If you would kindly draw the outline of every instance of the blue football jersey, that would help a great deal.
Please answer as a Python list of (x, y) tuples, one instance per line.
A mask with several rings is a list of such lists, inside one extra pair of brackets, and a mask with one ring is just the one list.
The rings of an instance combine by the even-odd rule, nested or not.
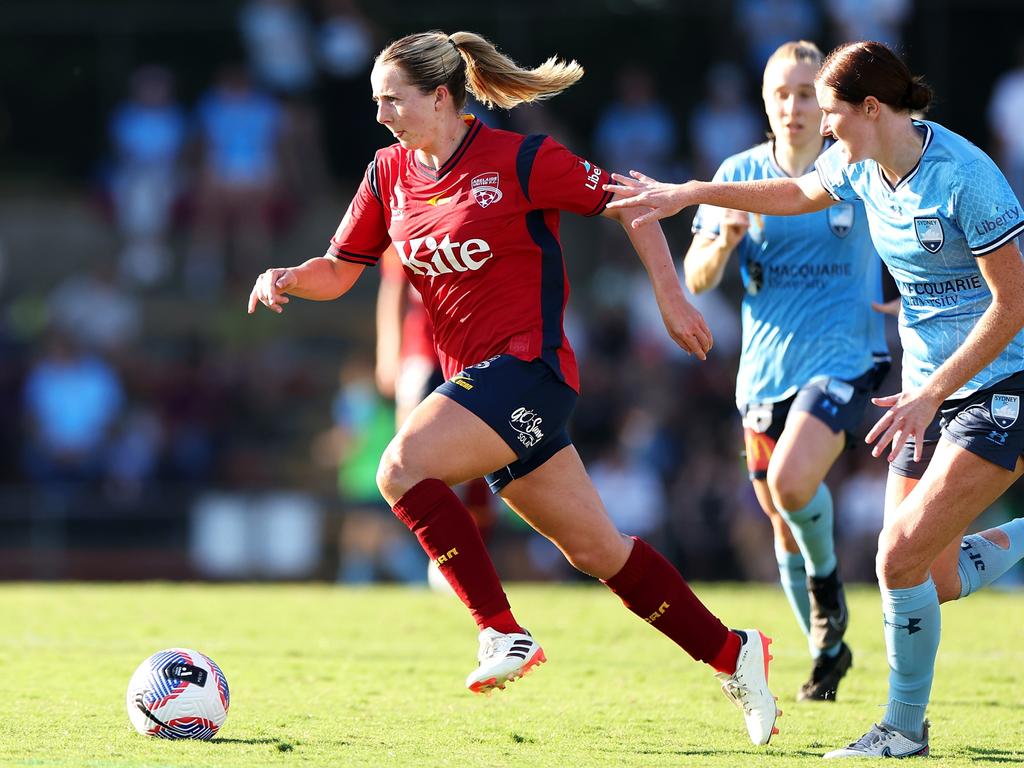
[[(745, 290), (742, 306), (742, 347), (736, 386), (737, 403), (776, 402), (788, 398), (815, 377), (855, 378), (870, 369), (876, 355), (887, 355), (883, 316), (871, 309), (871, 301), (881, 301), (881, 263), (873, 249), (862, 203), (849, 201), (819, 212), (797, 216), (774, 216), (750, 215), (750, 228), (735, 250)], [(717, 171), (714, 181), (744, 181), (788, 177), (776, 161), (771, 141), (728, 158)], [(709, 238), (718, 237), (723, 209), (701, 204), (694, 219), (693, 232)]]
[[(930, 121), (914, 121), (923, 136), (923, 152), (919, 163), (893, 187), (873, 159), (848, 166), (836, 146), (821, 155), (815, 164), (819, 179), (831, 196), (840, 201), (861, 200), (865, 205), (875, 247), (896, 281), (902, 297), (900, 334), (904, 351), (903, 388), (917, 388), (959, 348), (991, 302), (992, 294), (980, 271), (977, 260), (1005, 245), (1024, 231), (1024, 212), (1002, 173), (984, 152), (962, 137)], [(994, 384), (1024, 368), (1024, 331), (1020, 332), (995, 360), (949, 397), (958, 398)]]

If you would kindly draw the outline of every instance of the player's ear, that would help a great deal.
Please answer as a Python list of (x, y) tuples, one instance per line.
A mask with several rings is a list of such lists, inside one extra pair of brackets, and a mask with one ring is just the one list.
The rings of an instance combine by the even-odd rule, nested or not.
[(436, 112), (443, 108), (446, 103), (450, 100), (451, 96), (450, 92), (445, 84), (436, 88), (434, 94), (434, 107)]
[(861, 106), (861, 110), (864, 115), (872, 119), (876, 119), (880, 113), (880, 108), (881, 104), (877, 98), (869, 95), (870, 96), (866, 96)]

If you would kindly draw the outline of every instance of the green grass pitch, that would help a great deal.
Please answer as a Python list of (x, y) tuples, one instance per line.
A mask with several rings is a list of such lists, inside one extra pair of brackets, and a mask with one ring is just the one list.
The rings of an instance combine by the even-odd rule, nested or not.
[[(294, 585), (275, 586), (12, 584), (0, 588), (0, 766), (148, 767), (193, 766), (477, 766), (582, 767), (587, 766), (821, 766), (821, 753), (859, 737), (883, 712), (887, 677), (877, 590), (859, 587), (850, 592), (854, 665), (835, 703), (796, 704), (794, 694), (810, 668), (805, 646), (779, 589), (760, 585), (697, 585), (697, 591), (726, 622), (739, 627), (759, 627), (775, 638), (771, 683), (785, 713), (770, 747), (758, 749), (749, 744), (739, 712), (721, 694), (711, 672), (622, 608), (616, 598), (601, 587), (511, 585), (508, 590), (517, 615), (541, 640), (550, 662), (490, 698), (474, 696), (462, 688), (465, 675), (475, 664), (476, 630), (456, 599), (422, 590)], [(943, 609), (944, 632), (929, 715), (933, 725), (931, 766), (1024, 765), (1024, 594), (991, 591)], [(130, 728), (124, 708), (125, 686), (137, 663), (154, 651), (177, 645), (200, 649), (219, 663), (231, 684), (232, 710), (218, 738), (208, 743), (167, 742), (142, 738)]]

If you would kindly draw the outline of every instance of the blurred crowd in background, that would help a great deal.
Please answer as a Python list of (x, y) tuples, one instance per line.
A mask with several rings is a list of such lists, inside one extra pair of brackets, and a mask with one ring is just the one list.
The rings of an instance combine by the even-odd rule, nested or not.
[[(848, 39), (881, 39), (906, 51), (914, 69), (929, 74), (936, 29), (954, 34), (959, 4), (894, 0), (736, 0), (713, 9), (659, 0), (591, 3), (576, 23), (540, 25), (551, 9), (525, 2), (514, 24), (503, 10), (488, 24), (456, 3), (433, 3), (434, 19), (418, 4), (348, 0), (245, 0), (191, 12), (149, 1), (189, 20), (168, 26), (169, 44), (124, 44), (135, 28), (126, 23), (114, 65), (95, 64), (107, 54), (47, 63), (45, 50), (73, 28), (91, 40), (91, 23), (43, 19), (48, 2), (4, 8), (12, 35), (34, 30), (41, 87), (57, 78), (79, 79), (67, 104), (49, 100), (49, 118), (64, 126), (60, 133), (18, 119), (34, 71), (19, 71), (20, 86), (0, 90), (0, 154), (8, 176), (0, 184), (0, 578), (293, 578), (424, 581), (424, 556), (380, 498), (373, 481), (377, 459), (393, 432), (393, 405), (375, 392), (373, 372), (375, 270), (368, 270), (352, 295), (331, 304), (293, 303), (283, 317), (245, 315), (245, 298), (259, 271), (321, 255), (372, 153), (391, 138), (375, 121), (367, 77), (375, 55), (389, 39), (426, 28), (480, 30), (524, 65), (554, 54), (579, 58), (588, 69), (586, 92), (505, 113), (468, 108), (492, 126), (549, 134), (606, 169), (641, 169), (665, 181), (710, 177), (724, 158), (765, 139), (759, 77), (768, 55), (783, 41), (809, 38), (825, 48)], [(562, 238), (574, 291), (566, 326), (581, 361), (583, 393), (570, 431), (617, 526), (656, 542), (691, 579), (775, 579), (769, 529), (746, 479), (733, 387), (740, 340), (738, 269), (729, 270), (720, 290), (694, 298), (716, 336), (713, 355), (702, 364), (676, 350), (665, 332), (642, 267), (616, 225), (594, 229), (566, 216)], [(983, 54), (998, 71), (983, 80), (944, 68), (938, 75), (940, 119), (989, 150), (1024, 197), (1024, 37), (998, 49), (968, 48), (962, 68)], [(872, 580), (886, 469), (861, 445), (846, 453), (831, 474), (841, 566), (847, 581)], [(506, 578), (572, 578), (571, 569), (549, 544), (501, 509), (490, 545)], [(1022, 514), (1024, 491), (1013, 490), (982, 523)], [(679, 258), (690, 242), (687, 215), (665, 225)], [(955, 121), (958, 83), (976, 105), (966, 125)], [(622, 45), (580, 40), (614, 28)], [(1011, 2), (994, 2), (995, 11), (1024, 22)], [(41, 150), (35, 132), (68, 137)], [(662, 33), (644, 59), (645, 35), (657, 27)], [(898, 364), (883, 389), (899, 390)], [(207, 42), (189, 51), (192, 33)], [(899, 359), (895, 325), (889, 345)], [(946, 14), (938, 28), (928, 13)]]

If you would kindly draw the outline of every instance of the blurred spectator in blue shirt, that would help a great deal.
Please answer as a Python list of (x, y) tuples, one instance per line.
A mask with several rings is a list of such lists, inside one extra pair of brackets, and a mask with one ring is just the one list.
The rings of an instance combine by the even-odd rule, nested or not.
[(118, 374), (105, 360), (78, 347), (70, 336), (55, 331), (51, 333), (44, 352), (31, 368), (24, 384), (23, 398), (27, 437), (24, 452), (24, 466), (30, 479), (41, 484), (54, 484), (98, 482), (104, 474), (111, 432), (124, 407), (124, 395)]
[[(373, 59), (378, 49), (377, 31), (354, 0), (319, 0), (321, 20), (316, 36), (318, 61), (324, 75), (321, 106), (325, 135), (332, 137), (326, 144), (325, 151), (332, 174), (346, 184), (356, 185), (366, 167), (366, 159), (377, 148), (393, 140), (388, 132), (373, 121), (365, 118), (373, 114), (368, 81)], [(363, 119), (353, 119), (353, 114), (357, 115)]]
[(835, 38), (841, 41), (866, 40), (881, 41), (898, 50), (902, 44), (902, 27), (912, 7), (910, 0), (825, 0), (825, 9), (836, 29)]
[(304, 8), (295, 0), (251, 0), (241, 8), (239, 19), (241, 35), (246, 47), (253, 73), (259, 85), (281, 95), (290, 95), (310, 90), (315, 83), (315, 70), (312, 45), (312, 23)]
[(609, 169), (623, 174), (634, 168), (659, 179), (681, 180), (682, 174), (675, 160), (677, 137), (676, 123), (669, 109), (658, 97), (652, 73), (641, 66), (633, 64), (623, 68), (617, 76), (615, 86), (616, 100), (605, 109), (597, 123), (593, 144), (597, 161)]
[(1018, 198), (1024, 200), (1024, 133), (1020, 129), (1020, 122), (1024, 115), (1024, 37), (1016, 45), (1015, 67), (1003, 73), (995, 83), (988, 106), (988, 119), (990, 131), (994, 142), (992, 154), (1005, 174)]
[(233, 266), (239, 275), (264, 270), (270, 264), (271, 208), (279, 183), (279, 140), (282, 127), (282, 110), (276, 99), (254, 87), (242, 65), (228, 65), (220, 73), (215, 84), (201, 99), (196, 109), (202, 160), (197, 189), (194, 239), (185, 270), (186, 288), (194, 295), (217, 296), (227, 272), (227, 252), (229, 239), (236, 262)]
[(747, 62), (750, 72), (760, 76), (771, 54), (786, 41), (803, 39), (812, 40), (818, 39), (821, 21), (817, 4), (812, 0), (739, 0), (734, 7), (735, 24), (743, 33), (746, 40)]
[(746, 82), (742, 71), (735, 63), (721, 62), (712, 66), (706, 77), (706, 98), (695, 107), (690, 123), (696, 178), (709, 180), (726, 158), (751, 146), (764, 136), (765, 126), (761, 113), (753, 108), (746, 98)]
[(186, 115), (174, 99), (174, 77), (166, 68), (150, 65), (138, 69), (132, 77), (130, 98), (116, 108), (111, 118), (109, 130), (114, 158), (111, 190), (118, 226), (124, 240), (124, 248), (120, 261), (121, 276), (129, 283), (151, 285), (166, 277), (170, 270), (172, 261), (167, 238), (171, 224), (172, 209), (180, 190), (180, 162), (187, 135)]

